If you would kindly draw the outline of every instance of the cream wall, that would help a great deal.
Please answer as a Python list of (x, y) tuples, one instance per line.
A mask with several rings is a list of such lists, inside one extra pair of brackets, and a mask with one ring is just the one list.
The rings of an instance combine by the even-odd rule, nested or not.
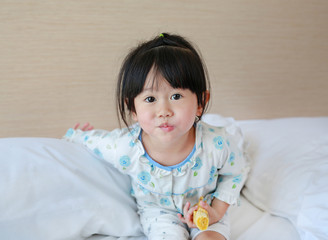
[(195, 0), (169, 1), (131, 0), (119, 1), (97, 0), (38, 0), (13, 1), (0, 0), (0, 137), (33, 136), (60, 137), (71, 126), (78, 122), (91, 121), (96, 127), (111, 129), (118, 126), (116, 116), (114, 101), (116, 76), (122, 60), (129, 49), (141, 40), (146, 40), (164, 31), (178, 33), (191, 39), (201, 50), (208, 67), (212, 84), (212, 101), (210, 112), (216, 113), (241, 119), (328, 115), (328, 0), (266, 0), (221, 1), (213, 0), (201, 1)]

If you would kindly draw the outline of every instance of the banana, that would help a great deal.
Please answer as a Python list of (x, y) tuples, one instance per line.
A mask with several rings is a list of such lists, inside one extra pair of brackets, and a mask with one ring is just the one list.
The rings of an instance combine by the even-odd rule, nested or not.
[(193, 221), (200, 230), (206, 230), (208, 228), (209, 222), (209, 216), (207, 210), (200, 206), (200, 203), (203, 199), (203, 197), (200, 197), (199, 200), (198, 204), (197, 202), (198, 208), (198, 209), (194, 211), (193, 217)]

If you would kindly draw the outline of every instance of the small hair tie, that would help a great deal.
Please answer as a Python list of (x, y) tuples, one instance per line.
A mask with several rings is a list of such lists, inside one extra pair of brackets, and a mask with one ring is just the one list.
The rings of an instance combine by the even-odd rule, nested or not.
[(159, 37), (163, 37), (164, 39), (164, 34), (162, 32), (159, 36)]

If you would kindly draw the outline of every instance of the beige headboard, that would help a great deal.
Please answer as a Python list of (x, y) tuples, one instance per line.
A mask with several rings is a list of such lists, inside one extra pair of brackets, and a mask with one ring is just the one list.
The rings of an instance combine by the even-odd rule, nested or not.
[(147, 40), (162, 32), (177, 33), (187, 37), (199, 47), (207, 64), (212, 84), (212, 101), (209, 112), (242, 119), (269, 118), (299, 116), (328, 116), (328, 0), (301, 0), (297, 1), (285, 0), (245, 0), (235, 1), (207, 0), (203, 1), (195, 0), (184, 1), (140, 0), (109, 1), (105, 0), (46, 0), (0, 1), (0, 137), (13, 137), (24, 136), (61, 137), (66, 130), (77, 122), (89, 121), (98, 128), (111, 129), (118, 126), (114, 101), (116, 77), (122, 60), (129, 49), (142, 40)]

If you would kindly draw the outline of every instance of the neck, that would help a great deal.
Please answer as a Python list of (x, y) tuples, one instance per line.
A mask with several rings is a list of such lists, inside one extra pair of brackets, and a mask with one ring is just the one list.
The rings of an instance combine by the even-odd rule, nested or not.
[(157, 142), (151, 139), (148, 135), (143, 132), (142, 135), (142, 139), (143, 145), (146, 151), (151, 158), (155, 161), (164, 166), (170, 166), (178, 164), (186, 159), (193, 149), (195, 144), (195, 129), (193, 126), (190, 131), (182, 137), (175, 141), (167, 142), (163, 143), (161, 142)]

